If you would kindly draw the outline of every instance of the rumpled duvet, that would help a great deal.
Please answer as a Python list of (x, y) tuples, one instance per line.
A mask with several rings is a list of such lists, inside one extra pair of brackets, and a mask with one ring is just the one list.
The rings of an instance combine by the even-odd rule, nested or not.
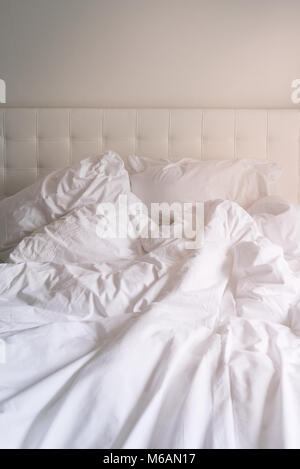
[(55, 258), (48, 262), (17, 261), (0, 265), (0, 337), (5, 344), (6, 360), (0, 366), (0, 447), (8, 448), (300, 448), (300, 251), (297, 241), (300, 230), (299, 208), (281, 199), (269, 197), (255, 204), (248, 212), (233, 202), (219, 200), (206, 202), (204, 242), (200, 249), (187, 250), (183, 239), (149, 239), (143, 241), (143, 251), (119, 263), (102, 262), (98, 251), (93, 262), (61, 262)]

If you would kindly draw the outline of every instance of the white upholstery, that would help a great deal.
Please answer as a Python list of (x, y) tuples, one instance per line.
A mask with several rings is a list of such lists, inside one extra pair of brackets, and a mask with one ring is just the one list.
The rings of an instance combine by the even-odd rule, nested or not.
[(276, 191), (290, 200), (299, 201), (299, 158), (300, 110), (243, 110), (221, 109), (115, 109), (76, 108), (68, 109), (62, 108), (16, 109), (0, 108), (0, 195), (7, 196), (12, 194), (53, 170), (105, 150), (112, 149), (124, 156), (134, 152), (145, 156), (178, 158), (185, 157), (208, 159), (258, 158), (278, 162), (283, 168), (284, 172), (279, 186)]

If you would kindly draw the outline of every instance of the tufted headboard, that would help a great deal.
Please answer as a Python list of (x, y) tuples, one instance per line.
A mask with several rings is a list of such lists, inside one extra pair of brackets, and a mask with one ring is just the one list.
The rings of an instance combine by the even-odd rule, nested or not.
[(0, 108), (0, 196), (8, 196), (29, 185), (38, 178), (52, 171), (108, 149), (114, 150), (122, 156), (134, 153), (154, 157), (167, 157), (174, 159), (189, 157), (204, 159), (221, 159), (256, 158), (278, 162), (283, 169), (283, 175), (275, 192), (293, 201), (300, 202), (300, 138), (300, 110), (262, 110), (204, 109), (110, 109), (88, 108)]

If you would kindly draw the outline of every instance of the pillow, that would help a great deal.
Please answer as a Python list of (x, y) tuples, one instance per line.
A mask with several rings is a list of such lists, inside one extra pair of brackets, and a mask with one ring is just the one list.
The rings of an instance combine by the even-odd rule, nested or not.
[[(9, 262), (16, 263), (32, 261), (41, 262), (54, 262), (59, 264), (72, 263), (82, 263), (95, 264), (100, 263), (119, 264), (122, 259), (131, 259), (144, 254), (141, 239), (136, 233), (135, 218), (131, 216), (130, 208), (141, 202), (131, 193), (125, 195), (127, 207), (126, 219), (129, 226), (123, 236), (119, 236), (118, 228), (115, 220), (110, 217), (107, 211), (107, 204), (92, 204), (76, 209), (53, 222), (43, 227), (21, 241), (9, 256)], [(113, 208), (119, 204), (108, 204)], [(113, 210), (116, 215), (117, 210)]]
[(130, 176), (132, 191), (150, 208), (151, 202), (197, 202), (213, 199), (228, 199), (236, 202), (246, 209), (256, 200), (269, 194), (269, 185), (277, 180), (282, 172), (275, 163), (250, 159), (230, 160), (217, 160), (201, 161), (190, 159), (183, 159), (178, 161), (158, 160), (143, 157), (129, 156), (126, 163)]
[(293, 270), (300, 270), (300, 206), (276, 196), (269, 196), (258, 201), (251, 206), (248, 210), (249, 214), (253, 217), (262, 233), (274, 243), (282, 247), (285, 258)]
[(129, 177), (122, 160), (116, 153), (110, 151), (100, 156), (88, 158), (70, 167), (52, 173), (16, 194), (0, 201), (0, 259), (5, 260), (13, 248), (27, 235), (76, 208), (95, 202), (107, 201), (114, 202), (120, 193), (127, 193), (130, 189)]

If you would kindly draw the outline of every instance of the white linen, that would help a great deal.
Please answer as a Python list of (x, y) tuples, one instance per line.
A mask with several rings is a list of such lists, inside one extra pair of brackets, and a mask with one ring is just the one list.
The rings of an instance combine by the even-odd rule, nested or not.
[(284, 256), (282, 248), (265, 237), (251, 216), (237, 204), (227, 201), (214, 201), (205, 203), (205, 238), (203, 248), (196, 250), (186, 250), (182, 239), (146, 241), (144, 247), (148, 252), (120, 267), (108, 263), (78, 264), (51, 262), (32, 262), (0, 265), (0, 310), (1, 338), (6, 341), (7, 363), (0, 366), (0, 447), (17, 448), (300, 448), (300, 272), (292, 271)]
[(13, 248), (26, 236), (54, 220), (77, 208), (91, 203), (106, 202), (115, 202), (119, 194), (129, 192), (130, 188), (128, 174), (124, 167), (123, 160), (115, 153), (110, 151), (99, 156), (87, 158), (79, 163), (52, 173), (39, 181), (14, 195), (0, 201), (0, 260), (6, 260)]
[(209, 160), (205, 161), (185, 158), (177, 161), (153, 159), (136, 156), (129, 156), (126, 163), (129, 172), (132, 191), (150, 208), (150, 203), (173, 202), (186, 202), (205, 201), (218, 198), (232, 200), (247, 208), (260, 198), (269, 195), (272, 183), (277, 182), (282, 170), (276, 164), (267, 161), (251, 159), (227, 160)]
[[(15, 263), (29, 261), (67, 263), (92, 263), (106, 262), (119, 264), (123, 260), (139, 256), (144, 254), (142, 242), (130, 237), (130, 232), (134, 233), (134, 226), (128, 215), (126, 222), (130, 225), (128, 235), (123, 237), (112, 236), (115, 228), (114, 220), (106, 216), (100, 205), (94, 203), (74, 210), (23, 239), (10, 255), (8, 261)], [(126, 194), (127, 213), (130, 213), (130, 206), (141, 203), (132, 193)]]
[(300, 222), (300, 206), (289, 202), (278, 196), (270, 196), (262, 199), (253, 204), (249, 209), (249, 212), (253, 217), (263, 234), (273, 242), (282, 247), (285, 258), (293, 270), (300, 270)]

